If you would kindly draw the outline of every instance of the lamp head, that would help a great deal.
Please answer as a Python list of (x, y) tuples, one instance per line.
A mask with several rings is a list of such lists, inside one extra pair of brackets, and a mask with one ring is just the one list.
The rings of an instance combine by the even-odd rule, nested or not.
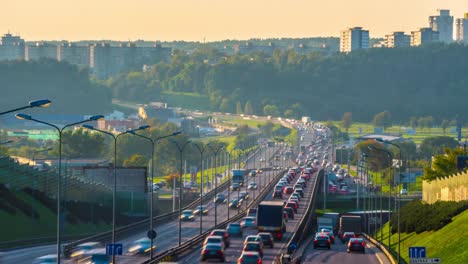
[(20, 120), (30, 120), (33, 118), (29, 115), (25, 114), (16, 114), (15, 117)]
[(150, 126), (148, 125), (145, 125), (141, 126), (134, 130), (144, 130), (150, 128)]
[(84, 124), (86, 125), (82, 125), (82, 127), (87, 129), (94, 130), (95, 128), (91, 125), (90, 125)]
[(177, 131), (173, 133), (172, 136), (175, 136), (181, 134), (183, 133), (181, 131)]
[(41, 100), (30, 101), (29, 103), (30, 107), (48, 107), (50, 106), (52, 102), (50, 100), (46, 99), (43, 99)]
[(381, 138), (376, 138), (375, 140), (379, 142), (386, 143), (386, 141), (385, 141)]
[(89, 117), (90, 122), (91, 121), (95, 121), (99, 120), (104, 119), (104, 116), (102, 115), (97, 115)]

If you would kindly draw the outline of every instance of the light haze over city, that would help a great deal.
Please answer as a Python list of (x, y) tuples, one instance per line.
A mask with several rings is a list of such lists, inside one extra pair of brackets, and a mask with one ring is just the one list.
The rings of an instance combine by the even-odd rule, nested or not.
[(463, 13), (468, 12), (468, 1), (456, 0), (292, 0), (239, 0), (235, 1), (205, 0), (173, 0), (169, 1), (139, 0), (132, 1), (124, 0), (82, 0), (78, 1), (46, 0), (40, 1), (29, 0), (25, 1), (3, 1), (0, 19), (0, 32), (9, 32), (20, 35), (26, 40), (98, 40), (102, 39), (117, 40), (178, 40), (211, 41), (229, 39), (295, 37), (339, 36), (340, 30), (354, 26), (366, 27), (371, 33), (371, 37), (381, 37), (393, 31), (411, 31), (421, 27), (427, 27), (429, 15), (437, 15), (437, 9), (449, 9), (454, 17), (463, 17)]

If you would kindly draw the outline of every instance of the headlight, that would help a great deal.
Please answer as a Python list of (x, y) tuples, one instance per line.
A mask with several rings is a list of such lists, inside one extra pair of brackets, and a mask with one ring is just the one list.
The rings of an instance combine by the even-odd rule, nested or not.
[(137, 246), (134, 246), (130, 248), (129, 249), (128, 251), (132, 253), (139, 250), (141, 247), (140, 245), (135, 245)]
[(84, 254), (84, 251), (80, 250), (81, 251), (76, 251), (71, 254), (71, 256), (72, 258), (80, 256)]

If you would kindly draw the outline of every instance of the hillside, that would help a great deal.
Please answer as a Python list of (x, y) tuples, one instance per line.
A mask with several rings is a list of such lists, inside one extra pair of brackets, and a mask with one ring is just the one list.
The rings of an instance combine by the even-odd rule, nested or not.
[[(464, 212), (452, 218), (452, 222), (451, 223), (436, 231), (428, 231), (417, 234), (414, 232), (408, 234), (404, 233), (401, 234), (401, 238), (402, 242), (401, 247), (402, 256), (409, 264), (408, 247), (413, 246), (426, 246), (427, 258), (441, 258), (442, 263), (461, 264), (468, 263), (468, 223), (468, 210), (465, 210)], [(397, 244), (398, 238), (398, 233), (391, 236), (392, 242), (392, 249), (396, 251), (398, 250)], [(384, 232), (384, 242), (387, 243), (388, 239), (388, 232)], [(384, 230), (388, 231), (388, 224), (385, 224)]]

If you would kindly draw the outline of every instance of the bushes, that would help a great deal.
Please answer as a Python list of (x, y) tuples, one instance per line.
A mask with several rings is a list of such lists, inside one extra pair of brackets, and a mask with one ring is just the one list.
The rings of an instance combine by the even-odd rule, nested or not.
[(12, 210), (8, 209), (8, 205), (14, 209), (16, 208), (24, 214), (35, 219), (39, 219), (39, 214), (34, 210), (30, 204), (28, 204), (22, 200), (17, 198), (5, 185), (1, 184), (0, 185), (0, 196), (4, 205), (2, 208), (6, 208), (7, 213), (8, 211), (12, 212)]
[(45, 207), (50, 209), (52, 212), (56, 212), (57, 204), (56, 206), (56, 201), (53, 199), (52, 199), (43, 192), (38, 190), (27, 187), (23, 189), (24, 192), (30, 195), (34, 198), (42, 203)]
[[(440, 201), (433, 204), (425, 204), (418, 200), (414, 200), (401, 208), (400, 215), (400, 227), (402, 232), (409, 233), (413, 232), (420, 233), (426, 231), (434, 231), (438, 230), (451, 222), (452, 217), (453, 217), (468, 209), (468, 201), (458, 202), (450, 202)], [(391, 219), (392, 233), (396, 233), (398, 228), (397, 223), (397, 214), (394, 214)]]

